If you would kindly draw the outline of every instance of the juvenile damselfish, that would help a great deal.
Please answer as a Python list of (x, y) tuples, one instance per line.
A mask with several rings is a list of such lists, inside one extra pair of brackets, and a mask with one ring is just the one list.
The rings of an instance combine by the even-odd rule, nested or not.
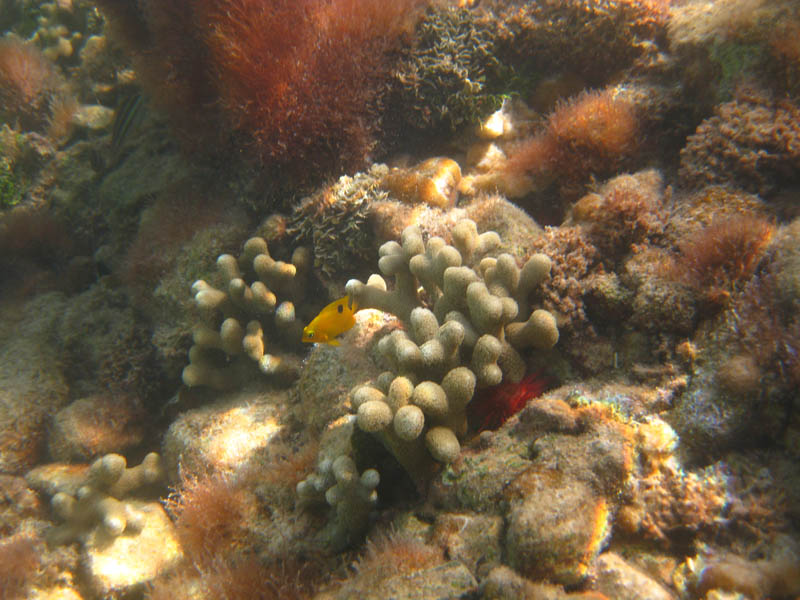
[(302, 342), (313, 343), (325, 343), (333, 345), (339, 345), (339, 341), (334, 338), (350, 329), (355, 323), (354, 315), (358, 308), (355, 302), (350, 300), (348, 295), (329, 304), (303, 329)]

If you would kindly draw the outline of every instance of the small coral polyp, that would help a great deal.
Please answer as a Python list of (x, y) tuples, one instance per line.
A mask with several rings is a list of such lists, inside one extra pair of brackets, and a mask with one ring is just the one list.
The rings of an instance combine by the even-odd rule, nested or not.
[(394, 276), (394, 287), (390, 290), (382, 276), (375, 274), (366, 283), (350, 279), (345, 288), (360, 307), (379, 309), (399, 317), (406, 329), (393, 331), (378, 342), (378, 350), (391, 367), (373, 383), (356, 388), (350, 396), (360, 429), (377, 435), (413, 478), (425, 477), (421, 470), (431, 457), (442, 464), (454, 461), (460, 453), (460, 440), (467, 432), (467, 407), (477, 388), (485, 388), (505, 381), (518, 382), (525, 376), (526, 364), (520, 352), (528, 348), (547, 349), (556, 344), (559, 335), (554, 316), (545, 310), (532, 310), (528, 297), (549, 276), (551, 263), (545, 254), (535, 254), (520, 268), (512, 255), (488, 256), (501, 244), (497, 232), (478, 233), (475, 222), (463, 219), (452, 231), (453, 246), (437, 236), (425, 241), (416, 225), (405, 229), (400, 242), (388, 242), (380, 248), (379, 267), (384, 276)]
[[(245, 356), (256, 362), (263, 373), (279, 381), (294, 381), (300, 368), (292, 355), (267, 352), (267, 340), (265, 331), (274, 332), (278, 338), (296, 344), (301, 338), (302, 324), (296, 317), (294, 303), (304, 296), (306, 283), (311, 265), (311, 253), (304, 247), (296, 248), (289, 263), (274, 260), (269, 253), (266, 241), (262, 238), (254, 237), (245, 242), (242, 254), (237, 258), (225, 253), (218, 258), (217, 264), (224, 282), (224, 289), (219, 289), (202, 280), (195, 281), (192, 288), (196, 305), (205, 312), (207, 323), (198, 325), (193, 332), (194, 343), (189, 352), (190, 364), (184, 368), (182, 376), (184, 384), (190, 387), (203, 385), (218, 390), (230, 389), (239, 382), (236, 359)], [(286, 298), (278, 304), (278, 297)], [(249, 285), (244, 278), (253, 281)]]

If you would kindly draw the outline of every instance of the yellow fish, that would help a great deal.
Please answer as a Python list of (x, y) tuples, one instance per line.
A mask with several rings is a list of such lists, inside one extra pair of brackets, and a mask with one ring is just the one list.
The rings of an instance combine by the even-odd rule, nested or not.
[(355, 323), (354, 313), (358, 310), (357, 304), (346, 296), (329, 304), (303, 329), (302, 342), (313, 343), (327, 343), (333, 345), (339, 345), (339, 341), (334, 338), (350, 329)]

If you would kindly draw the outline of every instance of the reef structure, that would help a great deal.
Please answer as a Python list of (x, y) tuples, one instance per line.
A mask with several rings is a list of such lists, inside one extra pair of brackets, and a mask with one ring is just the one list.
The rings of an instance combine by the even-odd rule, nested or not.
[[(528, 348), (549, 349), (557, 342), (559, 333), (554, 316), (546, 310), (531, 310), (529, 295), (549, 276), (551, 261), (545, 254), (533, 254), (520, 269), (512, 255), (488, 256), (501, 244), (497, 232), (478, 233), (475, 222), (463, 219), (452, 229), (452, 246), (438, 236), (424, 241), (419, 227), (406, 227), (399, 242), (389, 241), (380, 248), (379, 269), (384, 276), (373, 274), (366, 283), (353, 279), (346, 284), (346, 291), (359, 307), (377, 309), (397, 316), (406, 328), (393, 330), (376, 344), (379, 352), (390, 367), (375, 382), (357, 387), (350, 396), (357, 415), (357, 427), (378, 437), (417, 483), (429, 472), (430, 459), (449, 464), (461, 454), (459, 438), (467, 434), (467, 406), (477, 389), (507, 381), (518, 382), (525, 376), (526, 364), (520, 352)], [(390, 291), (383, 276), (395, 278)]]

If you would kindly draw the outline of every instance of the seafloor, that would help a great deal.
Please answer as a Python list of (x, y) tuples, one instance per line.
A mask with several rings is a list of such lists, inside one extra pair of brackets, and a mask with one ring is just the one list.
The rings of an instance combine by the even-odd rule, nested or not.
[(748, 600), (800, 598), (800, 4), (795, 0), (575, 0), (427, 2), (420, 0), (0, 0), (0, 599), (491, 599)]

